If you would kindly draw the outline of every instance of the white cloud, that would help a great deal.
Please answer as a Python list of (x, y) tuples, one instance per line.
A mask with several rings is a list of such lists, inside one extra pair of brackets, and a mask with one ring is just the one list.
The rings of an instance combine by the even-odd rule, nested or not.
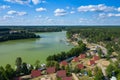
[(42, 3), (46, 3), (46, 1), (44, 0), (32, 0), (33, 4), (38, 5), (36, 4)]
[(35, 19), (38, 20), (42, 19), (42, 15), (39, 15), (35, 16)]
[(108, 13), (107, 16), (110, 17), (120, 17), (120, 13), (114, 14), (116, 13)]
[(99, 16), (100, 18), (111, 17), (120, 17), (120, 13), (110, 13), (104, 14), (106, 13), (100, 13)]
[(99, 16), (101, 18), (105, 18), (106, 16), (106, 14), (104, 13), (100, 13)]
[(116, 10), (119, 12), (120, 12), (120, 7)]
[(27, 12), (21, 12), (13, 10), (11, 10), (7, 12), (7, 14), (12, 15), (17, 14), (15, 15), (23, 16), (27, 14)]
[(81, 23), (86, 22), (84, 23), (88, 23), (89, 20), (84, 18), (80, 18), (79, 21)]
[(23, 16), (27, 14), (26, 12), (17, 12), (17, 13), (19, 16)]
[(100, 4), (96, 5), (92, 5), (82, 6), (78, 7), (78, 11), (81, 12), (85, 12), (89, 11), (92, 12), (97, 11), (106, 12), (115, 10), (115, 8), (111, 6), (107, 6), (103, 4)]
[(56, 17), (57, 16), (63, 16), (67, 14), (67, 12), (63, 9), (58, 9), (60, 8), (56, 9), (54, 12)]
[(13, 3), (24, 4), (28, 4), (30, 6), (31, 1), (34, 5), (36, 5), (40, 3), (46, 3), (46, 0), (3, 0), (5, 1)]
[(40, 12), (44, 11), (48, 11), (47, 10), (46, 8), (39, 7), (41, 8), (36, 8), (36, 11)]
[(11, 15), (13, 14), (16, 14), (17, 12), (13, 10), (11, 10), (6, 13)]
[(2, 5), (1, 7), (0, 5), (0, 10), (4, 10), (5, 9), (10, 8), (10, 6), (6, 5)]
[(69, 12), (72, 14), (73, 14), (76, 12), (74, 11)]
[(5, 15), (4, 14), (3, 19), (13, 18), (15, 16)]
[(55, 20), (52, 19), (48, 19), (49, 22), (53, 22)]
[(3, 0), (5, 1), (13, 3), (24, 4), (28, 4), (32, 1), (30, 0)]
[(35, 4), (35, 5), (40, 3), (40, 0), (32, 0), (33, 4)]
[(48, 18), (50, 17), (45, 17), (45, 21), (52, 22), (53, 20), (54, 19)]

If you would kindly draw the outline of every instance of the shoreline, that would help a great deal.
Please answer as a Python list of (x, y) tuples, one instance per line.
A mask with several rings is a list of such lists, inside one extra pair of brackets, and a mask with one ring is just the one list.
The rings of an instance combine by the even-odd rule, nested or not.
[(78, 46), (78, 45), (77, 41), (73, 41), (70, 39), (65, 40), (70, 43), (74, 46)]
[[(35, 39), (36, 38), (28, 39), (12, 40), (7, 41), (3, 42), (0, 43), (1, 44), (0, 49), (0, 53), (2, 54), (1, 56), (2, 58), (0, 59), (4, 60), (6, 56), (7, 59), (8, 57), (8, 61), (6, 60), (4, 61), (5, 63), (1, 62), (1, 67), (2, 66), (4, 65), (4, 67), (7, 63), (7, 62), (14, 66), (14, 61), (16, 58), (17, 57), (22, 57), (22, 59), (28, 63), (33, 64), (34, 64), (35, 61), (39, 59), (41, 59), (41, 63), (42, 62), (44, 63), (46, 60), (45, 56), (46, 58), (49, 55), (57, 54), (63, 51), (67, 52), (68, 51), (74, 46), (70, 44), (70, 45), (68, 44), (67, 46), (67, 43), (64, 43), (67, 41), (60, 43), (57, 38), (57, 40), (56, 41), (56, 37), (60, 37), (59, 39), (60, 39), (65, 38), (66, 40), (65, 32), (61, 32), (57, 33), (59, 32), (50, 33), (52, 32), (46, 34), (46, 33), (41, 34), (40, 32), (39, 36), (40, 34), (47, 37), (43, 38), (39, 38)], [(29, 59), (30, 57), (30, 61)], [(60, 46), (57, 46), (58, 45)], [(8, 55), (10, 56), (7, 56)], [(27, 55), (29, 56), (26, 56)], [(3, 63), (3, 65), (2, 64)]]

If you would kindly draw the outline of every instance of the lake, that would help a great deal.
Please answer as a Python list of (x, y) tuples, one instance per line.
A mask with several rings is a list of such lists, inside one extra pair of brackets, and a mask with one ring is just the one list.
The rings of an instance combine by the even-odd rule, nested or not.
[(17, 57), (21, 57), (23, 61), (24, 62), (31, 63), (29, 64), (34, 64), (36, 60), (40, 60), (41, 63), (45, 63), (46, 57), (53, 54), (57, 54), (61, 52), (61, 51), (65, 51), (65, 52), (70, 50), (73, 46), (74, 45), (68, 45), (68, 43), (66, 41), (66, 31), (61, 31), (63, 32), (54, 32), (40, 33), (36, 33), (36, 34), (41, 36), (43, 38), (33, 39), (29, 39), (19, 40), (15, 40), (3, 42), (0, 43), (0, 66), (4, 66), (9, 63), (10, 64), (13, 66), (15, 65), (15, 61)]

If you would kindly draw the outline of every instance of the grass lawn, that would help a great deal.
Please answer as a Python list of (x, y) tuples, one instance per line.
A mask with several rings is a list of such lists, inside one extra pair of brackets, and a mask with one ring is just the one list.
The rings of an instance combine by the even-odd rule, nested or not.
[(94, 79), (88, 76), (83, 76), (78, 78), (80, 79), (78, 80), (94, 80)]

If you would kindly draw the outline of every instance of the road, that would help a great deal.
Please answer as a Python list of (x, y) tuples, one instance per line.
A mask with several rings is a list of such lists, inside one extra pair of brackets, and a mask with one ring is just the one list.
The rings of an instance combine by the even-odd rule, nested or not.
[(99, 63), (96, 65), (99, 66), (101, 69), (104, 76), (108, 76), (106, 74), (105, 67), (104, 67)]
[(77, 76), (76, 77), (75, 73), (72, 73), (72, 75), (74, 79), (75, 80), (79, 80)]
[(97, 46), (101, 48), (103, 53), (106, 55), (107, 55), (107, 49), (104, 47), (100, 45), (93, 43), (92, 44), (87, 42), (86, 38), (85, 40), (82, 40), (84, 44), (85, 42), (86, 46), (88, 44)]
[(95, 45), (101, 48), (102, 52), (106, 55), (107, 55), (107, 49), (104, 47), (100, 45), (96, 44)]

